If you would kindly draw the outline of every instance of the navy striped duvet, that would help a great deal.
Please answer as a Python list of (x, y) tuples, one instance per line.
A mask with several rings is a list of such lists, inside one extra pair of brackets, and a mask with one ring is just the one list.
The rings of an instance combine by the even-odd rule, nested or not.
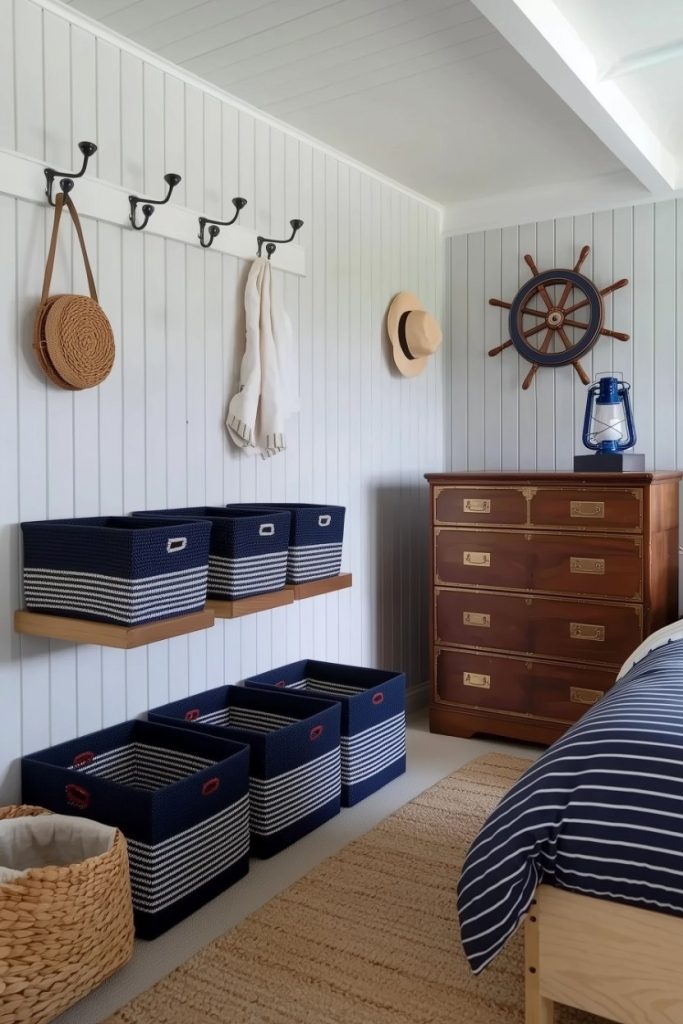
[(642, 660), (627, 663), (628, 670), (609, 693), (528, 769), (493, 812), (469, 850), (458, 886), (458, 907), (464, 951), (475, 974), (486, 968), (517, 928), (541, 882), (579, 893), (683, 916), (683, 640), (679, 623), (675, 631), (668, 627), (663, 646), (643, 651)]

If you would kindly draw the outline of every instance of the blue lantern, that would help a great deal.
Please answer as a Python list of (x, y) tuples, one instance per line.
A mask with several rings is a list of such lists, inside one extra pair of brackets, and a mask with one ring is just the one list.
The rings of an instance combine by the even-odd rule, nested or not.
[(629, 396), (630, 384), (612, 375), (603, 375), (592, 384), (588, 390), (582, 437), (585, 447), (595, 452), (595, 456), (576, 456), (574, 462), (575, 470), (615, 471), (644, 469), (644, 455), (623, 456), (624, 452), (635, 445), (636, 436)]

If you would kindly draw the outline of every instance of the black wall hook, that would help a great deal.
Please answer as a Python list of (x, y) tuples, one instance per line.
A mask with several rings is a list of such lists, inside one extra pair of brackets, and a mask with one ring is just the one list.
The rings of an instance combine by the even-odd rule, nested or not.
[[(232, 199), (232, 203), (236, 211), (232, 219), (224, 221), (211, 220), (205, 217), (199, 217), (200, 232), (198, 236), (201, 246), (208, 249), (220, 232), (220, 226), (231, 226), (237, 219), (241, 210), (247, 205), (247, 200), (240, 197), (236, 197)], [(205, 235), (205, 228), (207, 224), (210, 225), (208, 231), (209, 238), (207, 242)]]
[(53, 185), (55, 178), (62, 176), (59, 183), (62, 191), (67, 194), (74, 188), (74, 179), (80, 178), (85, 174), (89, 160), (97, 150), (97, 144), (86, 141), (82, 141), (78, 143), (78, 147), (83, 155), (83, 164), (81, 170), (77, 172), (72, 172), (68, 171), (62, 172), (50, 167), (45, 168), (44, 172), (47, 182), (46, 191), (46, 195), (51, 206), (55, 205), (53, 198)]
[[(154, 206), (166, 204), (170, 199), (174, 189), (183, 180), (179, 174), (171, 173), (164, 174), (164, 180), (168, 186), (168, 191), (164, 199), (156, 200), (144, 199), (134, 195), (129, 195), (130, 209), (130, 220), (132, 227), (136, 230), (143, 230), (146, 226), (154, 211)], [(145, 219), (140, 224), (136, 223), (136, 211), (139, 203), (143, 204), (141, 208)]]
[(294, 219), (289, 222), (292, 229), (292, 233), (290, 237), (285, 239), (270, 239), (263, 236), (257, 236), (258, 249), (256, 254), (259, 258), (262, 254), (262, 247), (264, 243), (268, 243), (266, 246), (267, 258), (270, 259), (272, 255), (276, 250), (277, 244), (286, 244), (292, 241), (297, 233), (304, 224), (303, 220), (299, 219)]

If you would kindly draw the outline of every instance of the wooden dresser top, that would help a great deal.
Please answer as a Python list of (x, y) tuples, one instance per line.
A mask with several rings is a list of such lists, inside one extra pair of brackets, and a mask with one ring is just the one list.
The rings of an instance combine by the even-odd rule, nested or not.
[(589, 473), (557, 472), (503, 472), (467, 471), (448, 473), (430, 473), (424, 475), (430, 484), (451, 484), (461, 481), (469, 484), (480, 483), (493, 485), (500, 484), (518, 484), (522, 482), (554, 484), (588, 485), (593, 484), (620, 484), (624, 486), (655, 484), (662, 481), (683, 478), (683, 471), (672, 470), (670, 471), (635, 472)]

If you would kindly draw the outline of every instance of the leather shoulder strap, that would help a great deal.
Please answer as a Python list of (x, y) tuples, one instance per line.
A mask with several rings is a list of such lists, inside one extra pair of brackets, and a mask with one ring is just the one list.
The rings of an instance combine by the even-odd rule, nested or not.
[(72, 201), (68, 194), (59, 192), (55, 200), (55, 212), (52, 233), (44, 277), (41, 303), (46, 302), (49, 295), (49, 290), (54, 267), (59, 226), (63, 206), (66, 204), (75, 227), (79, 242), (84, 262), (90, 295), (93, 300), (97, 302), (98, 298), (94, 279), (88, 257), (79, 217)]

